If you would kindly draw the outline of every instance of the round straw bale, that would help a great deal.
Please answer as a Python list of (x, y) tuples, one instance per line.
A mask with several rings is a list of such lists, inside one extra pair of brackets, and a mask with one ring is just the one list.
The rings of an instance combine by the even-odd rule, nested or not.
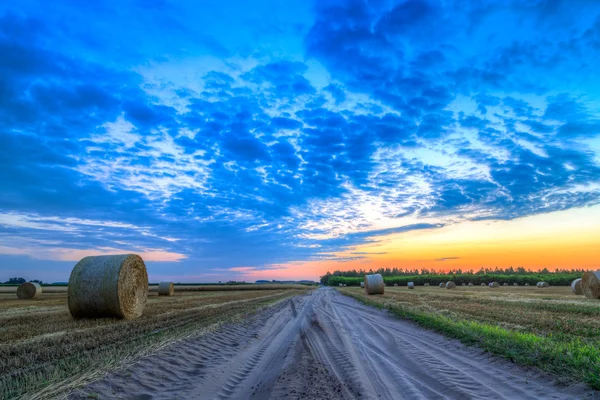
[(529, 283), (525, 283), (524, 286), (530, 286)]
[(489, 287), (492, 288), (498, 288), (500, 286), (499, 283), (494, 281), (494, 282), (489, 283)]
[(586, 298), (595, 299), (600, 299), (600, 271), (588, 271), (584, 273), (581, 281), (583, 294), (584, 294)]
[(348, 285), (345, 283), (344, 282), (343, 287), (346, 287)]
[(68, 306), (73, 317), (80, 318), (111, 317), (129, 319), (135, 319), (142, 315), (148, 297), (148, 277), (146, 267), (141, 257), (133, 254), (126, 254), (122, 255), (98, 256), (85, 257), (76, 264), (71, 273), (68, 288)]
[(394, 287), (398, 287), (398, 283), (394, 283)]
[(465, 284), (463, 281), (462, 286), (466, 286), (466, 282)]
[(407, 287), (408, 285), (408, 289), (414, 289), (415, 285), (414, 286), (414, 282), (408, 282)]
[(427, 282), (423, 284), (425, 285), (423, 286), (429, 286), (431, 285)]
[(571, 288), (574, 294), (579, 295), (583, 295), (582, 280), (581, 278), (578, 278), (574, 280), (571, 285)]
[(538, 281), (537, 286), (541, 288), (545, 288), (551, 286), (546, 282), (539, 282)]
[(22, 284), (17, 288), (17, 297), (20, 299), (31, 299), (36, 298), (40, 296), (42, 292), (42, 288), (40, 284), (33, 282), (26, 282)]
[(439, 284), (439, 288), (445, 288), (445, 282), (444, 284), (443, 282)]
[(513, 283), (513, 286), (519, 286), (518, 283), (514, 282), (516, 283)]
[(481, 283), (481, 286), (486, 286), (486, 284), (485, 283)]
[(365, 275), (364, 281), (365, 285), (365, 290), (366, 294), (370, 295), (379, 294), (384, 294), (384, 287), (385, 287), (382, 275), (380, 274), (373, 274), (371, 275)]
[(445, 284), (446, 289), (454, 289), (456, 288), (456, 284), (454, 282), (450, 281), (446, 282), (446, 286)]
[(174, 294), (174, 286), (173, 282), (160, 282), (159, 285), (158, 290), (158, 294), (161, 295), (166, 296), (170, 296)]
[(471, 282), (467, 285), (469, 286), (473, 286), (473, 283)]
[(339, 283), (339, 287), (343, 287), (343, 284), (341, 283)]
[(504, 286), (508, 286), (508, 283), (505, 282), (503, 285)]

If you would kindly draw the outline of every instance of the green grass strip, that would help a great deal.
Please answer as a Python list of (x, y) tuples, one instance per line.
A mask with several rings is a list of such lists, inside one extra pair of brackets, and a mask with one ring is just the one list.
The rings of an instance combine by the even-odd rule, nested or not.
[(475, 345), (488, 352), (503, 356), (521, 365), (534, 366), (549, 372), (588, 384), (595, 389), (600, 390), (600, 347), (582, 341), (578, 339), (558, 340), (553, 336), (540, 336), (530, 333), (517, 332), (505, 329), (498, 326), (462, 319), (453, 319), (443, 315), (428, 312), (412, 310), (402, 306), (385, 305), (358, 294), (343, 292), (342, 293), (354, 298), (365, 304), (379, 308), (385, 308), (398, 317), (413, 321), (421, 326), (441, 333), (449, 337), (455, 338), (468, 345)]

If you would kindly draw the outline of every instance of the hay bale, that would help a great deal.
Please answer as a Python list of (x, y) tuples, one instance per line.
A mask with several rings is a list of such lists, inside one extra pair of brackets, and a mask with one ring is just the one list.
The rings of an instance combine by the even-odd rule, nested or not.
[(408, 282), (407, 287), (408, 285), (408, 289), (414, 289), (415, 287), (414, 282)]
[(574, 294), (579, 295), (583, 295), (582, 280), (581, 278), (578, 278), (574, 280), (571, 285), (571, 288)]
[(489, 287), (492, 288), (497, 288), (501, 285), (497, 282), (491, 282), (490, 284), (489, 282)]
[(547, 282), (538, 282), (536, 286), (542, 288), (546, 288), (550, 286)]
[(148, 277), (146, 267), (141, 257), (133, 254), (126, 254), (122, 255), (98, 256), (85, 257), (76, 264), (71, 273), (68, 288), (68, 306), (73, 317), (80, 318), (111, 317), (129, 319), (135, 319), (142, 315), (148, 297)]
[(471, 282), (467, 285), (469, 286), (473, 286), (473, 283)]
[(40, 284), (33, 282), (26, 282), (18, 286), (17, 291), (17, 297), (20, 299), (31, 299), (36, 298), (40, 296), (42, 292), (42, 288)]
[(362, 288), (366, 287), (363, 285), (365, 285), (364, 281), (361, 281), (360, 283), (360, 287)]
[(173, 282), (160, 282), (159, 284), (158, 291), (158, 295), (161, 296), (170, 296), (174, 294), (174, 286)]
[(450, 281), (447, 281), (445, 285), (446, 289), (454, 289), (456, 288), (456, 284), (454, 282)]
[(425, 285), (423, 286), (429, 286), (431, 285), (427, 282), (423, 284)]
[(398, 283), (394, 283), (394, 287), (398, 287)]
[(581, 281), (583, 294), (584, 294), (586, 298), (595, 299), (600, 299), (600, 271), (588, 271), (584, 273)]
[(513, 286), (518, 286), (518, 283), (514, 283)]
[(462, 286), (466, 286), (466, 282), (465, 284), (463, 281)]
[(346, 287), (348, 285), (344, 283), (343, 286), (344, 287)]
[(481, 283), (481, 286), (486, 286), (486, 284), (485, 283)]
[(343, 284), (341, 283), (339, 283), (339, 287), (343, 287)]
[(505, 282), (503, 285), (504, 286), (508, 286), (508, 283)]
[(439, 284), (439, 288), (445, 288), (445, 282), (444, 284), (443, 282)]
[(364, 279), (365, 293), (368, 295), (380, 294), (384, 294), (384, 290), (385, 286), (382, 275), (380, 274), (373, 274), (371, 275), (365, 275)]
[(524, 287), (525, 286), (530, 286), (529, 283), (525, 283)]

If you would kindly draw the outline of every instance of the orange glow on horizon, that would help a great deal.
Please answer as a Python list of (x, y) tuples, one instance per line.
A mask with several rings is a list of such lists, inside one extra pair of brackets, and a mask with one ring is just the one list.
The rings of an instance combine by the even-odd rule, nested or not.
[(597, 206), (550, 213), (508, 221), (489, 221), (465, 222), (436, 229), (421, 230), (376, 237), (374, 242), (360, 245), (335, 255), (342, 260), (359, 256), (363, 258), (348, 261), (328, 260), (300, 262), (294, 262), (274, 267), (268, 270), (248, 271), (243, 275), (247, 279), (277, 279), (281, 280), (310, 279), (316, 280), (328, 271), (359, 269), (376, 269), (382, 267), (413, 268), (446, 271), (452, 269), (477, 270), (483, 267), (522, 267), (533, 270), (567, 268), (600, 269), (600, 205)]

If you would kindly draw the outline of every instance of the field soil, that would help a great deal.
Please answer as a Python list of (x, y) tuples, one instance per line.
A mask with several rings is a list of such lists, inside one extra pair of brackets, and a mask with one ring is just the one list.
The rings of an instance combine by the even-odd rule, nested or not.
[(419, 327), (411, 322), (392, 317), (388, 312), (367, 306), (330, 288), (324, 288), (275, 304), (242, 321), (224, 325), (218, 330), (171, 345), (154, 354), (71, 393), (72, 399), (93, 398), (157, 399), (379, 399), (548, 399), (593, 398), (594, 394), (586, 385), (580, 384), (567, 387), (557, 384), (554, 378), (533, 368), (524, 368)]

